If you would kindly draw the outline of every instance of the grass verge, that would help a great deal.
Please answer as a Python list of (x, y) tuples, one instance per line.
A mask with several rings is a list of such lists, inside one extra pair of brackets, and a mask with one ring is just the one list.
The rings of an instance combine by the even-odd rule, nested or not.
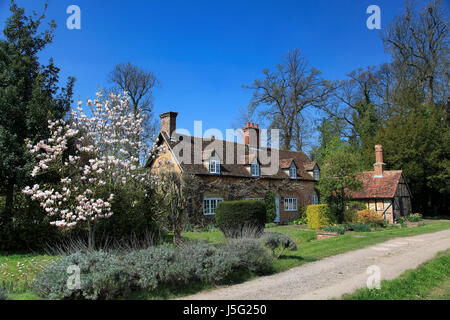
[(408, 270), (399, 277), (392, 280), (385, 280), (381, 281), (381, 289), (360, 289), (353, 293), (343, 295), (342, 299), (355, 300), (446, 300), (450, 299), (450, 249), (443, 252), (438, 253), (435, 258), (424, 263), (418, 269), (412, 270)]

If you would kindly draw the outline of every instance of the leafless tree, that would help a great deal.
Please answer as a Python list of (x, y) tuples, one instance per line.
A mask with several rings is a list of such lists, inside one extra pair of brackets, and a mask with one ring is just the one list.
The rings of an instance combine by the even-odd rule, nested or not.
[(383, 36), (383, 41), (386, 49), (394, 59), (393, 63), (396, 68), (397, 76), (401, 81), (417, 81), (424, 86), (426, 90), (427, 102), (431, 103), (436, 100), (447, 101), (449, 82), (450, 50), (449, 47), (450, 42), (449, 13), (448, 6), (443, 4), (442, 0), (431, 0), (420, 9), (417, 2), (407, 0), (405, 10), (401, 16), (396, 18), (392, 24), (388, 26)]
[(154, 107), (153, 102), (154, 98), (153, 93), (154, 88), (158, 86), (159, 82), (155, 75), (150, 71), (145, 70), (129, 62), (116, 65), (109, 75), (109, 81), (115, 85), (114, 90), (126, 91), (130, 97), (132, 110), (136, 114), (137, 112), (141, 112), (146, 116), (145, 129), (146, 137), (149, 138), (156, 133), (157, 123), (154, 117), (153, 111)]
[(252, 85), (244, 85), (243, 87), (253, 90), (253, 96), (250, 103), (245, 110), (244, 113), (248, 118), (257, 117), (268, 121), (269, 128), (279, 128), (282, 148), (288, 150), (292, 148), (293, 143), (297, 150), (301, 152), (302, 146), (301, 138), (302, 134), (302, 111), (308, 107), (313, 106), (321, 105), (333, 88), (321, 76), (321, 71), (309, 66), (307, 61), (303, 56), (298, 48), (288, 52), (282, 63), (277, 65), (274, 71), (267, 69), (262, 70), (264, 75), (263, 79), (256, 79)]

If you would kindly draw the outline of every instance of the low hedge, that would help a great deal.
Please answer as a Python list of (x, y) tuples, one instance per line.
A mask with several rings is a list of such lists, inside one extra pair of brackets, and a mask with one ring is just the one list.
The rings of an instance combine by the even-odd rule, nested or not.
[(264, 201), (246, 200), (239, 200), (237, 201), (224, 201), (219, 203), (216, 209), (216, 215), (215, 215), (217, 227), (223, 232), (226, 237), (233, 238), (249, 236), (247, 233), (251, 233), (251, 236), (256, 235), (260, 235), (264, 230), (266, 219), (266, 207)]
[[(258, 239), (231, 239), (225, 243), (214, 246), (206, 243), (191, 243), (178, 247), (163, 245), (140, 250), (135, 250), (125, 253), (110, 253), (101, 251), (85, 252), (79, 252), (63, 258), (52, 264), (37, 276), (33, 284), (34, 291), (42, 298), (63, 300), (84, 299), (94, 300), (105, 299), (116, 299), (129, 296), (131, 292), (143, 290), (151, 292), (157, 289), (174, 286), (181, 286), (191, 283), (221, 284), (231, 279), (234, 273), (249, 272), (260, 274), (271, 272), (272, 259)], [(77, 266), (80, 271), (80, 286), (74, 289), (68, 288), (67, 284), (70, 275), (66, 272), (70, 266)]]
[(307, 218), (307, 222), (308, 228), (318, 230), (324, 229), (323, 228), (333, 224), (336, 220), (329, 207), (327, 204), (320, 204), (316, 205), (309, 205), (306, 212)]

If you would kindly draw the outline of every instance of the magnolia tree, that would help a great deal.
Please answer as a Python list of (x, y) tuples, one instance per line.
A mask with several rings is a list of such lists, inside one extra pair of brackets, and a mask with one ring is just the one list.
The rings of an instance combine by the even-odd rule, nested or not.
[(51, 224), (63, 228), (70, 228), (81, 223), (87, 224), (89, 248), (93, 248), (95, 239), (95, 222), (99, 219), (104, 219), (112, 216), (111, 204), (114, 198), (114, 190), (116, 186), (134, 182), (145, 182), (151, 185), (158, 183), (154, 177), (149, 175), (143, 168), (143, 159), (149, 156), (155, 157), (162, 148), (155, 145), (148, 147), (144, 141), (143, 132), (143, 114), (131, 112), (130, 100), (126, 92), (122, 95), (111, 94), (105, 99), (99, 91), (94, 101), (88, 100), (87, 104), (90, 108), (92, 117), (83, 113), (82, 102), (78, 101), (78, 109), (72, 111), (70, 121), (66, 122), (62, 120), (49, 121), (49, 127), (51, 134), (50, 139), (39, 141), (36, 145), (27, 144), (30, 151), (39, 160), (32, 172), (32, 176), (50, 173), (58, 177), (55, 182), (42, 185), (27, 186), (23, 192), (39, 202), (42, 208), (51, 216), (56, 218)]

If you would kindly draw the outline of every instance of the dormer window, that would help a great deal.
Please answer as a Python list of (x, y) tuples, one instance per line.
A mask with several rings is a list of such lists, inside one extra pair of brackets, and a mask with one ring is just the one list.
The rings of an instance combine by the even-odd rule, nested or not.
[(314, 180), (318, 181), (319, 179), (319, 171), (316, 167), (313, 172), (313, 174)]
[(289, 169), (289, 175), (291, 179), (296, 179), (297, 177), (297, 169), (295, 165), (293, 163)]
[(210, 173), (215, 174), (220, 174), (220, 161), (218, 160), (210, 160), (209, 165), (209, 169)]
[(256, 164), (251, 164), (251, 173), (253, 177), (259, 177), (260, 175), (260, 167), (258, 163), (254, 163)]

